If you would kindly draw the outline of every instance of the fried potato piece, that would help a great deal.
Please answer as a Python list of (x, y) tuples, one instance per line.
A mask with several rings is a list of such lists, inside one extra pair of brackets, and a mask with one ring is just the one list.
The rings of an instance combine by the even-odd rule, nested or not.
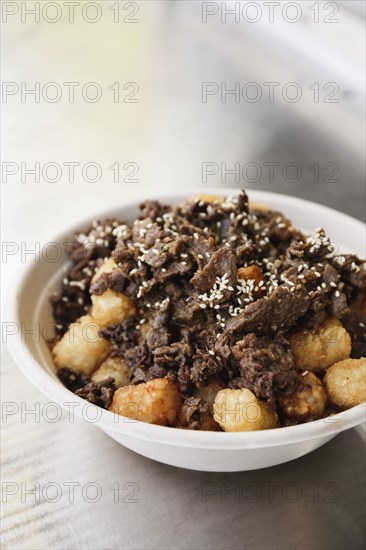
[(276, 412), (270, 410), (267, 404), (257, 399), (255, 395), (248, 389), (241, 389), (235, 390), (229, 389), (225, 389), (218, 392), (214, 404), (214, 420), (226, 431), (232, 432), (249, 431), (254, 431), (274, 428), (277, 423), (277, 416)]
[(338, 319), (327, 319), (316, 329), (303, 329), (289, 336), (289, 341), (291, 350), (294, 357), (296, 369), (315, 372), (320, 372), (325, 370), (336, 362), (350, 357), (351, 351), (351, 340), (350, 336)]
[(117, 414), (140, 421), (161, 425), (169, 425), (174, 426), (176, 420), (181, 406), (181, 399), (176, 386), (173, 382), (166, 378), (159, 378), (136, 386), (132, 385), (123, 388), (119, 388), (115, 393), (109, 410)]
[(82, 317), (76, 322), (70, 325), (69, 329), (59, 341), (54, 346), (52, 352), (55, 364), (59, 368), (65, 367), (87, 375), (90, 375), (108, 355), (110, 351), (110, 344), (98, 335), (100, 326), (93, 320), (91, 316), (87, 315)]
[(100, 295), (91, 295), (92, 304), (91, 315), (96, 322), (103, 326), (112, 325), (110, 324), (120, 323), (133, 314), (135, 310), (133, 302), (126, 296), (109, 289)]
[(224, 198), (218, 195), (208, 194), (200, 194), (193, 197), (192, 197), (191, 201), (194, 201), (198, 199), (206, 203), (212, 204), (215, 203), (222, 203)]
[(122, 358), (116, 357), (108, 357), (92, 375), (92, 382), (99, 382), (104, 380), (109, 377), (113, 377), (115, 386), (118, 388), (126, 386), (130, 384), (130, 380), (131, 370), (125, 363)]
[(96, 282), (103, 273), (113, 273), (111, 272), (118, 268), (117, 264), (116, 263), (112, 257), (106, 259), (102, 265), (98, 268), (96, 272), (95, 272), (91, 281), (92, 284)]
[(249, 199), (249, 208), (253, 210), (259, 210), (265, 212), (269, 211), (270, 209), (270, 207), (264, 204), (260, 203), (254, 202)]
[[(121, 322), (134, 313), (134, 306), (132, 301), (127, 296), (109, 289), (100, 295), (91, 295), (92, 305), (91, 314), (94, 320), (103, 326)], [(105, 273), (110, 273), (119, 268), (112, 257), (105, 260), (92, 278), (92, 283), (96, 282), (101, 275)]]
[(95, 273), (92, 278), (91, 282), (92, 284), (97, 281), (98, 278), (104, 273), (112, 273), (117, 267), (117, 265), (112, 257), (109, 258), (108, 257)]
[(278, 399), (280, 406), (286, 417), (293, 418), (300, 420), (321, 418), (324, 413), (327, 402), (327, 395), (320, 379), (315, 374), (308, 372), (308, 373), (299, 375), (295, 389), (293, 393), (289, 395), (282, 394)]
[(237, 272), (237, 278), (241, 280), (249, 281), (253, 281), (253, 287), (254, 289), (253, 294), (256, 298), (263, 297), (265, 288), (263, 274), (260, 268), (256, 265), (251, 265), (251, 266), (239, 268)]
[(359, 359), (347, 359), (336, 363), (329, 368), (324, 378), (324, 383), (330, 402), (335, 405), (343, 409), (347, 409), (366, 401), (366, 357)]
[(217, 378), (213, 378), (206, 386), (200, 389), (196, 390), (195, 395), (196, 395), (211, 405), (213, 405), (217, 394), (220, 390), (224, 389), (224, 384), (221, 380)]

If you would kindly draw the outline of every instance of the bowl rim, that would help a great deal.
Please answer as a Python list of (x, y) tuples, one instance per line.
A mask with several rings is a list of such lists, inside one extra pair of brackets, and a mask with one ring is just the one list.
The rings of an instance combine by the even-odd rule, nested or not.
[[(69, 391), (56, 377), (47, 372), (44, 368), (34, 357), (19, 332), (11, 337), (6, 344), (12, 357), (20, 370), (39, 391), (63, 408), (70, 410), (70, 404), (75, 404), (74, 413), (90, 423), (94, 423), (107, 432), (113, 433), (157, 443), (181, 447), (215, 449), (260, 448), (288, 445), (308, 440), (334, 436), (338, 433), (364, 422), (366, 418), (366, 402), (329, 417), (298, 425), (251, 432), (219, 432), (190, 430), (156, 425), (130, 419), (93, 405)], [(287, 195), (248, 189), (249, 198), (259, 202), (279, 203), (286, 214), (285, 209), (288, 204), (314, 210), (319, 214), (337, 215), (339, 221), (352, 225), (356, 231), (364, 229), (364, 223), (346, 214), (314, 202)], [(5, 310), (7, 319), (21, 323), (19, 308), (21, 290), (31, 274), (35, 264), (34, 259), (26, 261), (15, 277), (7, 295)], [(88, 216), (52, 239), (52, 242), (62, 243), (74, 232), (79, 230), (97, 217), (101, 219), (115, 215), (118, 210), (135, 209), (140, 202), (146, 200), (146, 191), (135, 193), (134, 198), (116, 206)], [(215, 194), (222, 196), (239, 194), (240, 188), (198, 188), (188, 189), (184, 192), (154, 192), (154, 199), (169, 202), (180, 201), (199, 194)], [(85, 417), (83, 410), (94, 406), (98, 415), (94, 418)]]

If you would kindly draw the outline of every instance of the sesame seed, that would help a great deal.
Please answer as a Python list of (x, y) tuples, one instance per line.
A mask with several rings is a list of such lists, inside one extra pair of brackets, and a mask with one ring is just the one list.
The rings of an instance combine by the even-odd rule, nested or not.
[(85, 280), (81, 280), (83, 281), (71, 281), (69, 282), (69, 286), (73, 287), (77, 287), (81, 289), (81, 290), (85, 290), (86, 286), (85, 285)]

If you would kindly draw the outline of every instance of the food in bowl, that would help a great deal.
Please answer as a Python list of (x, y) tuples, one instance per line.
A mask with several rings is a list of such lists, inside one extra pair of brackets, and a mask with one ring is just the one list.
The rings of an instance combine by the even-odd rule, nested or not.
[(302, 423), (325, 417), (365, 401), (366, 360), (366, 262), (353, 255), (339, 255), (322, 229), (309, 236), (295, 228), (283, 214), (249, 202), (245, 191), (235, 197), (199, 196), (175, 207), (148, 200), (141, 205), (139, 218), (132, 222), (114, 219), (93, 222), (84, 232), (76, 234), (67, 246), (70, 262), (59, 293), (51, 297), (57, 335), (52, 345), (52, 353), (59, 377), (66, 387), (87, 400), (122, 416), (156, 424), (188, 429), (218, 431), (254, 431)]

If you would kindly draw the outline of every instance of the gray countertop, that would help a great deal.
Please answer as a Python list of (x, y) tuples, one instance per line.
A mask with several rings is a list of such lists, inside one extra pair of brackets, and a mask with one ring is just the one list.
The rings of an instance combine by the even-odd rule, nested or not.
[(279, 549), (354, 550), (363, 548), (365, 507), (365, 443), (362, 428), (349, 430), (314, 452), (292, 462), (263, 470), (229, 474), (196, 472), (170, 467), (139, 456), (116, 443), (96, 427), (76, 418), (72, 424), (66, 418), (54, 423), (55, 411), (17, 370), (12, 360), (5, 355), (2, 374), (4, 397), (8, 414), (3, 420), (2, 432), (3, 448), (2, 486), (3, 492), (2, 548), (23, 549), (106, 549), (226, 549)]
[[(222, 181), (221, 172), (209, 178), (206, 185), (232, 186), (271, 190), (323, 203), (363, 220), (365, 212), (363, 112), (357, 82), (347, 83), (348, 58), (357, 68), (361, 18), (345, 14), (333, 32), (329, 25), (317, 27), (311, 41), (328, 40), (333, 49), (346, 44), (342, 70), (321, 59), (326, 47), (316, 52), (316, 62), (259, 28), (202, 25), (196, 2), (151, 2), (140, 2), (139, 25), (113, 25), (110, 20), (112, 2), (99, 2), (104, 11), (101, 20), (93, 26), (77, 17), (75, 23), (22, 23), (15, 16), (3, 25), (3, 81), (19, 83), (76, 82), (98, 82), (105, 92), (101, 101), (22, 102), (19, 95), (10, 96), (3, 108), (4, 143), (2, 160), (14, 163), (19, 172), (4, 181), (3, 240), (14, 245), (17, 252), (7, 257), (4, 269), (3, 293), (12, 283), (13, 273), (21, 267), (21, 245), (30, 248), (80, 219), (133, 197), (136, 186), (151, 197), (162, 189), (201, 185), (203, 162), (234, 164), (277, 162), (273, 184), (265, 175), (256, 183), (243, 179)], [(2, 549), (207, 549), (356, 550), (365, 547), (365, 439), (362, 427), (343, 433), (315, 452), (290, 463), (264, 470), (230, 474), (203, 473), (177, 469), (151, 461), (123, 448), (97, 428), (79, 419), (52, 421), (52, 405), (21, 375), (4, 347), (1, 370), (3, 410), (2, 437)], [(338, 104), (315, 104), (308, 99), (295, 105), (285, 102), (234, 103), (202, 102), (201, 82), (298, 81), (305, 92), (313, 82), (340, 82)], [(21, 165), (71, 162), (97, 162), (103, 173), (98, 183), (89, 183), (78, 171), (75, 182), (69, 181), (64, 168), (59, 182), (35, 181), (27, 173), (21, 181)], [(140, 100), (138, 104), (114, 103), (108, 87), (116, 83), (139, 82)], [(111, 164), (138, 163), (138, 182), (113, 182)], [(299, 164), (304, 172), (296, 184), (284, 180), (282, 169), (288, 162)], [(323, 181), (332, 169), (326, 163), (336, 163), (339, 169), (334, 182)], [(318, 161), (322, 170), (317, 184), (310, 167)], [(302, 26), (298, 32), (309, 32), (309, 25)]]

